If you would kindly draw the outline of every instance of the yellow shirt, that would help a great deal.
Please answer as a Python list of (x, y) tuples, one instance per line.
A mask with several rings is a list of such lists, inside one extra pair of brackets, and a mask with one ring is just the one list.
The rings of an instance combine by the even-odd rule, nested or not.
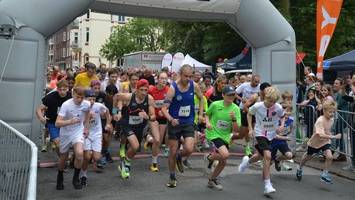
[(129, 83), (131, 82), (127, 81), (125, 82), (121, 82), (122, 90), (123, 91), (128, 92), (129, 90)]
[(86, 88), (90, 88), (91, 81), (94, 80), (98, 80), (98, 77), (95, 75), (91, 77), (88, 77), (86, 72), (84, 72), (79, 74), (78, 74), (75, 79), (75, 86), (80, 86)]

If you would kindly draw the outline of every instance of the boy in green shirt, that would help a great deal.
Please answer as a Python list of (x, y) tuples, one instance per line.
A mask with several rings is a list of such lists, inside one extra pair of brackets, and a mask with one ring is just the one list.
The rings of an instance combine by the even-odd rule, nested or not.
[(241, 124), (241, 119), (240, 110), (238, 106), (233, 103), (236, 97), (235, 89), (231, 86), (227, 85), (222, 89), (223, 100), (216, 101), (211, 104), (206, 113), (206, 135), (207, 139), (213, 143), (217, 150), (217, 151), (211, 153), (207, 156), (205, 156), (205, 160), (208, 161), (208, 168), (210, 168), (214, 160), (219, 160), (218, 164), (210, 175), (207, 187), (214, 188), (219, 190), (223, 189), (222, 185), (218, 183), (216, 179), (217, 177), (225, 167), (227, 160), (229, 156), (229, 150), (228, 150), (231, 139), (231, 132), (237, 132), (238, 128)]

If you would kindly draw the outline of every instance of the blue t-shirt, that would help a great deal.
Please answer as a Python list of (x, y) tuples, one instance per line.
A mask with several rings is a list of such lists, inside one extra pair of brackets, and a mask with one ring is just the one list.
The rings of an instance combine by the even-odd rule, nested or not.
[[(293, 125), (294, 120), (293, 117), (290, 116), (286, 121), (285, 119), (285, 123), (284, 126), (285, 130), (283, 134), (282, 135), (282, 136), (286, 136), (291, 134), (291, 129)], [(277, 139), (276, 138), (272, 140), (272, 145), (283, 144), (287, 144), (287, 142), (288, 141), (284, 140)]]
[(171, 83), (173, 88), (174, 86), (175, 91), (175, 95), (172, 100), (171, 104), (169, 108), (169, 114), (174, 118), (179, 120), (179, 124), (189, 124), (193, 125), (194, 123), (195, 110), (194, 107), (194, 83), (191, 79), (190, 81), (188, 90), (185, 92), (181, 92), (178, 88), (176, 82)]

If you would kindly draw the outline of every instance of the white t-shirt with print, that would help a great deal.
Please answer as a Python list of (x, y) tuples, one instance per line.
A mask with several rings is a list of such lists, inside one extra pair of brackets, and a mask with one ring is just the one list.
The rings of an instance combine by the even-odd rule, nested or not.
[(276, 137), (276, 131), (279, 125), (280, 118), (284, 116), (284, 111), (282, 107), (279, 103), (275, 103), (272, 107), (268, 108), (266, 108), (264, 102), (258, 102), (249, 108), (249, 113), (253, 115), (255, 115), (256, 120), (255, 129), (255, 137), (265, 137), (270, 141)]
[(90, 109), (90, 118), (89, 123), (90, 127), (89, 132), (89, 138), (94, 137), (95, 137), (102, 134), (101, 113), (102, 114), (103, 114), (109, 111), (108, 110), (106, 106), (100, 103), (95, 102)]
[(64, 126), (60, 128), (60, 135), (70, 135), (83, 134), (84, 128), (85, 113), (89, 111), (90, 107), (90, 103), (89, 101), (83, 100), (81, 104), (80, 105), (76, 105), (73, 100), (74, 99), (69, 99), (63, 103), (58, 114), (58, 116), (60, 116), (64, 118), (64, 120), (68, 120), (73, 118), (76, 117), (80, 119), (80, 123)]
[[(236, 93), (238, 94), (242, 94), (242, 98), (244, 99), (248, 99), (254, 94), (259, 93), (260, 89), (260, 84), (257, 85), (259, 86), (253, 87), (252, 87), (250, 82), (247, 82), (242, 84), (236, 89)], [(243, 107), (243, 103), (241, 102), (239, 106), (241, 110)]]

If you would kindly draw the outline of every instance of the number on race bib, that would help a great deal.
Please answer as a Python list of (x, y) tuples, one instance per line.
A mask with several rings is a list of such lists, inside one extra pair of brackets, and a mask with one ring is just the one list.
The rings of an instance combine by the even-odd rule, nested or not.
[(142, 118), (139, 116), (134, 116), (130, 115), (129, 118), (129, 124), (132, 125), (137, 125), (143, 123), (143, 118)]
[(179, 110), (179, 114), (177, 114), (181, 117), (186, 117), (190, 116), (190, 111), (191, 107), (190, 109), (191, 106), (181, 106)]
[(226, 121), (220, 120), (218, 120), (217, 123), (217, 128), (222, 130), (226, 130), (230, 128), (230, 123)]

